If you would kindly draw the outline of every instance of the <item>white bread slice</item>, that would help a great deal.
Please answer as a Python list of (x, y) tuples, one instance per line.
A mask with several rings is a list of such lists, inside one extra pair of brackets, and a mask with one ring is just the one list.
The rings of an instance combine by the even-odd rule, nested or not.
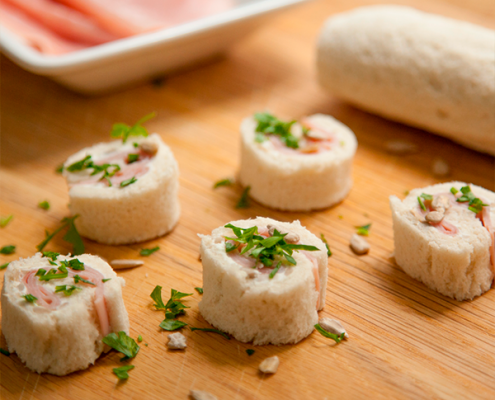
[[(226, 253), (224, 236), (233, 236), (232, 230), (224, 227), (217, 228), (209, 235), (202, 236), (200, 251), (203, 265), (203, 295), (199, 307), (201, 313), (206, 320), (215, 327), (232, 335), (241, 342), (252, 342), (256, 345), (296, 343), (309, 335), (318, 321), (317, 309), (324, 308), (327, 279), (328, 259), (324, 243), (296, 221), (292, 223), (284, 223), (268, 218), (258, 218), (231, 222), (235, 227), (248, 228), (256, 225), (260, 231), (269, 225), (273, 225), (286, 232), (293, 232), (299, 235), (301, 244), (317, 246), (321, 250), (308, 252), (314, 260), (315, 264), (302, 252), (294, 252), (293, 256), (297, 262), (296, 266), (282, 269), (270, 280), (267, 273), (261, 274), (250, 268), (243, 267), (231, 256)], [(254, 271), (255, 277), (249, 278)]]
[(366, 110), (385, 117), (434, 132), (477, 150), (495, 155), (495, 37), (495, 31), (479, 26), (419, 11), (408, 7), (392, 5), (378, 5), (359, 8), (333, 16), (325, 24), (318, 39), (317, 66), (319, 80), (322, 86), (333, 94)]
[(288, 211), (307, 211), (329, 207), (341, 201), (346, 197), (352, 186), (352, 162), (357, 146), (357, 141), (352, 131), (346, 126), (330, 116), (317, 114), (304, 119), (313, 124), (319, 126), (332, 133), (334, 137), (333, 144), (330, 150), (312, 154), (291, 153), (286, 151), (281, 151), (268, 140), (261, 143), (255, 141), (255, 131), (257, 124), (254, 118), (246, 118), (241, 125), (241, 163), (239, 177), (241, 184), (246, 187), (250, 186), (249, 194), (253, 199), (266, 206), (277, 209)]
[[(116, 184), (109, 188), (104, 181), (95, 182), (90, 179), (91, 169), (72, 173), (63, 168), (69, 186), (70, 208), (72, 214), (81, 216), (74, 221), (81, 235), (101, 243), (110, 244), (128, 244), (148, 240), (165, 234), (172, 230), (178, 221), (180, 213), (178, 194), (178, 167), (170, 148), (164, 144), (159, 135), (153, 134), (148, 137), (132, 137), (123, 145), (121, 140), (100, 144), (84, 149), (73, 155), (66, 161), (65, 167), (83, 159), (89, 154), (97, 164), (114, 153), (125, 152), (136, 152), (133, 143), (155, 146), (157, 152), (145, 165), (150, 169), (143, 175), (138, 177), (137, 182), (123, 188)], [(124, 165), (123, 160), (113, 160), (108, 163), (118, 163)], [(134, 168), (135, 164), (128, 164)]]
[[(444, 220), (456, 227), (458, 232), (452, 235), (444, 233), (435, 227), (419, 220), (416, 216), (420, 209), (417, 197), (424, 193), (433, 195), (438, 194), (448, 194), (452, 187), (459, 189), (468, 184), (461, 182), (450, 182), (413, 190), (402, 202), (395, 196), (390, 196), (390, 204), (392, 211), (396, 262), (407, 274), (420, 281), (430, 288), (457, 300), (471, 299), (482, 294), (490, 289), (494, 276), (493, 266), (490, 254), (490, 248), (493, 244), (494, 227), (488, 230), (476, 216), (475, 213), (455, 201), (452, 195), (452, 205), (445, 214)], [(473, 193), (487, 204), (491, 221), (495, 223), (495, 193), (471, 184), (470, 186)]]
[[(28, 368), (39, 373), (45, 372), (57, 375), (64, 375), (86, 368), (98, 358), (104, 349), (103, 336), (94, 303), (96, 289), (89, 284), (74, 283), (74, 278), (56, 279), (38, 283), (48, 291), (54, 292), (56, 285), (74, 285), (83, 289), (72, 292), (71, 296), (66, 296), (61, 292), (54, 294), (60, 299), (60, 303), (56, 309), (50, 310), (38, 304), (26, 301), (22, 296), (30, 293), (22, 280), (28, 272), (42, 268), (48, 270), (55, 267), (49, 264), (48, 259), (38, 253), (32, 257), (11, 262), (5, 272), (1, 301), (2, 317), (1, 326), (10, 352), (15, 352)], [(118, 277), (109, 265), (99, 257), (87, 254), (74, 257), (59, 256), (57, 260), (68, 260), (76, 258), (111, 280), (104, 283), (104, 295), (111, 331), (115, 332), (122, 331), (129, 333), (129, 320), (122, 297), (122, 288), (126, 281)], [(74, 271), (79, 274), (85, 271)]]

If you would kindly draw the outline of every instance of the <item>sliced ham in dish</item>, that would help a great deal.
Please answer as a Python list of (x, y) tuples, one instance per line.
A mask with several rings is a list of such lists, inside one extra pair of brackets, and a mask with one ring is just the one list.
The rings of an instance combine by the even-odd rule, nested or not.
[(28, 17), (19, 10), (8, 5), (4, 0), (0, 0), (0, 25), (4, 27), (21, 39), (22, 42), (46, 54), (56, 55), (78, 50), (85, 48), (87, 45), (67, 40), (55, 34), (43, 25)]

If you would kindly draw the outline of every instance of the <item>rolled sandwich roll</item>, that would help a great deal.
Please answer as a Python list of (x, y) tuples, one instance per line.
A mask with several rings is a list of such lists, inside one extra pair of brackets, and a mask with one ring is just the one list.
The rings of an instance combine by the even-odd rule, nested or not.
[(460, 300), (471, 299), (482, 294), (490, 289), (495, 273), (495, 231), (493, 223), (495, 219), (495, 193), (474, 185), (460, 182), (451, 182), (413, 190), (403, 201), (394, 196), (389, 197), (392, 211), (396, 262), (410, 276), (421, 281), (430, 288), (444, 295)]
[(261, 204), (272, 208), (289, 211), (307, 211), (331, 206), (343, 200), (352, 187), (352, 162), (357, 146), (356, 138), (350, 129), (330, 116), (319, 114), (307, 117), (298, 122), (282, 122), (270, 114), (260, 113), (243, 121), (241, 125), (241, 163), (239, 178), (242, 185), (250, 188), (249, 195)]
[(146, 137), (138, 137), (130, 139), (125, 143), (119, 140), (107, 143), (103, 143), (84, 149), (70, 157), (65, 163), (64, 174), (69, 185), (70, 209), (73, 215), (80, 214), (75, 223), (81, 235), (105, 244), (126, 244), (149, 240), (169, 232), (177, 223), (180, 213), (180, 207), (178, 197), (178, 166), (173, 154), (156, 133)]
[(297, 222), (285, 223), (268, 218), (257, 217), (256, 219), (235, 221), (214, 230), (211, 235), (202, 236), (200, 251), (203, 267), (203, 294), (199, 309), (204, 318), (215, 327), (232, 335), (238, 340), (244, 342), (252, 341), (254, 345), (295, 343), (310, 335), (318, 321), (317, 311), (324, 307), (327, 278), (328, 260), (324, 243)]
[(37, 253), (35, 256), (10, 263), (5, 273), (1, 299), (2, 319), (2, 330), (10, 352), (15, 352), (28, 368), (39, 373), (45, 372), (57, 375), (64, 375), (86, 368), (98, 358), (104, 349), (102, 338), (112, 332), (129, 331), (129, 321), (122, 297), (122, 288), (126, 281), (118, 277), (109, 265), (98, 257), (86, 254), (73, 258), (55, 254), (49, 258)]
[(360, 8), (330, 17), (320, 33), (317, 55), (317, 70), (321, 85), (332, 93), (364, 109), (392, 119), (440, 134), (474, 149), (495, 155), (495, 31), (465, 22), (459, 21), (401, 6), (381, 5)]

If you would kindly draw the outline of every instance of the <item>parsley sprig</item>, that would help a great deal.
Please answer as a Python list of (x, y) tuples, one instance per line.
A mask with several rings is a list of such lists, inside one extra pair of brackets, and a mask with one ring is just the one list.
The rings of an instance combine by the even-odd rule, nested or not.
[(118, 379), (123, 380), (125, 380), (129, 378), (129, 376), (128, 371), (134, 368), (134, 366), (132, 365), (125, 365), (127, 366), (122, 366), (117, 368), (113, 368), (113, 371), (118, 378)]
[(157, 113), (153, 112), (143, 117), (139, 120), (132, 126), (130, 126), (124, 123), (117, 123), (112, 126), (111, 137), (116, 138), (121, 137), (124, 144), (130, 136), (143, 136), (148, 137), (148, 132), (146, 128), (142, 126), (143, 123), (155, 117)]
[(345, 336), (345, 332), (344, 332), (340, 335), (334, 334), (325, 330), (318, 324), (314, 325), (314, 326), (319, 333), (328, 338), (329, 338), (333, 339), (336, 343), (340, 343), (344, 338)]
[(117, 333), (111, 333), (102, 339), (103, 343), (122, 353), (125, 357), (121, 359), (121, 361), (133, 358), (136, 356), (139, 351), (140, 347), (133, 338), (129, 337), (124, 331), (121, 331)]
[(91, 160), (92, 156), (88, 154), (85, 158), (70, 165), (66, 169), (70, 172), (75, 172), (82, 171), (86, 169), (94, 169), (89, 176), (93, 176), (99, 173), (103, 173), (100, 180), (106, 179), (109, 186), (112, 186), (111, 177), (121, 170), (120, 166), (117, 164), (111, 164), (105, 163), (100, 165), (95, 163)]
[(83, 254), (85, 249), (85, 247), (81, 237), (78, 232), (74, 224), (74, 220), (80, 216), (76, 215), (72, 217), (66, 217), (61, 220), (62, 225), (58, 228), (51, 234), (47, 231), (45, 231), (46, 238), (41, 243), (36, 246), (37, 250), (41, 252), (52, 239), (61, 231), (67, 228), (66, 234), (63, 236), (63, 240), (67, 241), (73, 245), (72, 253), (76, 255)]
[(237, 227), (229, 223), (224, 227), (232, 229), (236, 237), (225, 237), (226, 241), (226, 252), (230, 252), (239, 248), (241, 244), (245, 245), (239, 253), (244, 255), (250, 251), (249, 256), (256, 259), (256, 261), (261, 263), (267, 267), (281, 268), (274, 265), (276, 259), (283, 258), (290, 264), (294, 265), (298, 264), (292, 256), (294, 251), (302, 250), (311, 251), (317, 251), (320, 249), (314, 246), (298, 244), (289, 244), (285, 242), (284, 238), (288, 233), (283, 234), (275, 229), (273, 235), (267, 238), (258, 235), (258, 227), (254, 226), (250, 228), (243, 228)]
[(40, 281), (49, 281), (55, 279), (63, 279), (68, 277), (68, 272), (66, 268), (67, 267), (61, 266), (57, 269), (53, 268), (48, 271), (48, 272), (43, 268), (38, 269), (37, 273), (34, 275), (38, 276)]
[(182, 303), (180, 299), (192, 295), (192, 293), (183, 293), (171, 288), (171, 297), (165, 305), (161, 295), (162, 286), (157, 285), (150, 296), (155, 302), (154, 307), (158, 310), (164, 310), (166, 318), (161, 322), (159, 326), (168, 331), (177, 330), (188, 324), (181, 321), (175, 320), (176, 317), (184, 314), (184, 310), (189, 307)]
[(55, 287), (55, 293), (62, 292), (63, 292), (65, 296), (69, 296), (72, 295), (75, 290), (81, 290), (82, 288), (72, 285), (60, 285)]
[(0, 254), (2, 254), (9, 255), (14, 253), (16, 248), (16, 246), (14, 245), (5, 245), (7, 246), (3, 246), (0, 250)]
[(281, 140), (287, 147), (296, 149), (299, 148), (299, 140), (291, 132), (291, 127), (297, 121), (283, 121), (268, 113), (255, 113), (254, 118), (257, 123), (255, 131), (257, 132), (255, 139), (258, 142), (262, 142), (266, 140), (266, 136), (270, 134), (277, 135), (279, 136)]
[[(482, 210), (484, 206), (488, 206), (488, 204), (483, 203), (483, 201), (476, 197), (469, 186), (465, 186), (460, 188), (462, 195), (455, 201), (465, 203), (463, 202), (468, 202), (468, 209), (478, 215)], [(451, 192), (454, 193), (452, 189), (456, 189), (452, 187)]]

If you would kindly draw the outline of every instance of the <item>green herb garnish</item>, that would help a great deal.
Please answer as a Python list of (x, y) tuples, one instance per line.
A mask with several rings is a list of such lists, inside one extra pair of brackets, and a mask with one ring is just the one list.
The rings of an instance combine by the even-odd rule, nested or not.
[(258, 124), (257, 125), (255, 131), (258, 133), (255, 139), (257, 142), (264, 141), (267, 135), (271, 134), (279, 136), (282, 142), (288, 147), (296, 149), (299, 147), (299, 139), (290, 133), (292, 125), (297, 121), (291, 121), (285, 122), (268, 113), (255, 113), (254, 118)]
[(162, 287), (158, 285), (157, 285), (152, 292), (150, 296), (155, 302), (155, 304), (153, 305), (157, 310), (164, 309), (165, 309), (165, 305), (163, 302), (161, 294)]
[(250, 186), (247, 186), (243, 191), (239, 200), (237, 204), (236, 203), (236, 208), (249, 208), (250, 204), (249, 200), (249, 196)]
[(91, 161), (91, 155), (87, 155), (82, 159), (70, 165), (65, 169), (70, 172), (75, 172), (85, 170), (83, 169), (91, 168), (93, 164), (93, 161)]
[(2, 348), (0, 348), (0, 353), (6, 356), (10, 356), (10, 352)]
[(166, 319), (161, 322), (159, 326), (163, 329), (168, 331), (172, 331), (177, 330), (187, 325), (187, 324), (181, 321), (176, 320), (172, 319)]
[(49, 281), (53, 279), (63, 279), (68, 277), (68, 273), (65, 267), (61, 266), (57, 269), (51, 269), (47, 272), (44, 268), (41, 268), (37, 271), (36, 276), (38, 276), (40, 281)]
[(7, 226), (13, 218), (13, 214), (12, 214), (5, 217), (0, 217), (0, 227), (3, 228)]
[(56, 261), (58, 256), (60, 255), (60, 253), (48, 251), (44, 251), (46, 252), (42, 252), (43, 256), (47, 258), (49, 258), (53, 261)]
[(139, 154), (135, 154), (131, 153), (132, 154), (128, 154), (127, 163), (130, 164), (139, 160)]
[(196, 331), (196, 330), (200, 331), (211, 332), (216, 333), (221, 335), (227, 339), (230, 340), (230, 338), (226, 333), (216, 329), (204, 328), (200, 328), (190, 327), (191, 331)]
[(30, 294), (28, 294), (21, 297), (24, 297), (27, 302), (34, 303), (37, 299), (36, 297)]
[(116, 368), (113, 368), (113, 371), (118, 378), (118, 379), (123, 380), (125, 380), (129, 378), (129, 376), (128, 371), (134, 368), (134, 366), (132, 365), (127, 365), (125, 366), (120, 367)]
[(227, 179), (220, 180), (215, 183), (214, 182), (213, 188), (215, 189), (219, 187), (226, 186), (230, 186), (234, 184), (234, 180), (229, 178), (225, 178)]
[(74, 270), (85, 270), (84, 263), (77, 259), (71, 259), (73, 260), (65, 261), (61, 261), (61, 264), (66, 267), (70, 268)]
[[(471, 190), (469, 186), (465, 186), (460, 189), (462, 196), (455, 201), (459, 202), (468, 202), (468, 209), (476, 214), (482, 212), (484, 206), (488, 206), (489, 205), (484, 203), (478, 198), (477, 198)], [(456, 188), (450, 188), (452, 193), (452, 189)]]
[(314, 325), (314, 326), (319, 333), (328, 338), (329, 338), (333, 339), (336, 343), (340, 343), (344, 338), (345, 336), (345, 332), (344, 332), (340, 335), (334, 334), (325, 330), (318, 324)]
[(195, 287), (195, 289), (201, 296), (203, 293), (203, 288), (199, 287)]
[(102, 341), (109, 346), (125, 355), (125, 356), (122, 360), (130, 359), (136, 356), (140, 348), (135, 341), (124, 332), (122, 331), (117, 333), (111, 333), (103, 338)]
[(458, 190), (454, 187), (453, 186), (450, 190), (450, 192), (454, 195), (455, 195), (460, 191)]
[(92, 156), (88, 155), (83, 159), (68, 166), (67, 169), (70, 172), (76, 172), (81, 171), (87, 169), (94, 169), (90, 175), (92, 176), (97, 174), (103, 172), (103, 174), (100, 180), (106, 179), (109, 186), (113, 186), (112, 185), (110, 178), (114, 176), (122, 168), (117, 164), (110, 164), (106, 163), (100, 165), (96, 164), (91, 160)]
[(160, 248), (159, 246), (155, 246), (157, 247), (147, 249), (145, 248), (140, 250), (140, 255), (143, 256), (148, 256), (161, 249)]
[(279, 261), (276, 267), (271, 271), (269, 275), (269, 279), (273, 279), (276, 274), (278, 271), (282, 263)]
[(137, 339), (137, 340), (139, 343), (143, 341), (143, 339), (141, 335), (139, 335)]
[(74, 220), (80, 216), (76, 215), (72, 217), (66, 217), (61, 220), (62, 225), (58, 228), (51, 234), (47, 231), (45, 231), (46, 238), (39, 244), (35, 247), (41, 252), (52, 238), (57, 234), (64, 229), (67, 228), (67, 231), (62, 240), (69, 242), (73, 245), (73, 249), (72, 253), (75, 255), (79, 255), (83, 253), (85, 249), (84, 244), (81, 237), (78, 232), (74, 224)]
[(80, 282), (81, 280), (81, 282), (95, 286), (97, 286), (94, 283), (88, 280), (87, 280), (76, 274), (75, 276), (74, 274), (74, 281), (76, 284)]
[(323, 233), (320, 234), (321, 238), (321, 239), (324, 243), (326, 247), (327, 251), (327, 255), (328, 257), (332, 256), (332, 253), (329, 247), (329, 245), (324, 235), (323, 234)]
[(417, 199), (421, 209), (424, 211), (427, 211), (426, 207), (421, 197), (419, 196), (418, 195)]
[(360, 226), (355, 226), (355, 227), (357, 230), (357, 234), (364, 236), (369, 236), (369, 231), (371, 227), (371, 223), (366, 225)]
[(103, 284), (104, 283), (112, 279), (110, 278), (105, 278), (107, 279), (102, 279)]
[(143, 136), (147, 137), (148, 133), (147, 129), (142, 126), (143, 123), (155, 117), (157, 113), (153, 112), (138, 120), (132, 127), (124, 123), (117, 123), (112, 126), (111, 137), (116, 138), (121, 137), (124, 144), (130, 136)]
[(8, 262), (4, 264), (3, 263), (0, 267), (0, 270), (6, 269), (10, 263)]
[(247, 352), (248, 356), (252, 356), (255, 352), (255, 350), (253, 349), (246, 349), (246, 354)]
[(131, 179), (125, 180), (120, 183), (120, 187), (125, 187), (130, 185), (138, 181), (136, 177), (132, 177)]
[(76, 290), (82, 290), (82, 288), (72, 285), (61, 285), (55, 287), (55, 293), (62, 292), (65, 294), (63, 295), (70, 296)]
[(44, 210), (49, 210), (50, 206), (49, 202), (45, 200), (46, 201), (40, 201), (42, 202), (38, 203), (38, 207)]
[(14, 253), (16, 248), (16, 246), (14, 245), (6, 245), (0, 249), (0, 254), (2, 254), (9, 255)]
[(427, 201), (432, 201), (433, 199), (433, 195), (428, 194), (424, 193), (423, 193), (419, 196), (422, 198)]
[(58, 165), (55, 170), (56, 173), (58, 174), (62, 174), (64, 169), (64, 164), (63, 163), (59, 165)]
[(232, 251), (232, 244), (227, 241), (232, 240), (237, 244), (244, 244), (246, 245), (239, 254), (245, 254), (250, 251), (249, 256), (254, 258), (265, 266), (270, 267), (274, 266), (275, 257), (284, 257), (290, 264), (295, 265), (297, 264), (294, 258), (292, 257), (293, 251), (303, 250), (310, 251), (318, 251), (319, 249), (315, 246), (296, 244), (289, 244), (285, 242), (284, 238), (288, 233), (283, 234), (275, 229), (273, 235), (267, 238), (258, 235), (258, 227), (254, 226), (250, 228), (243, 228), (237, 227), (229, 223), (224, 227), (232, 229), (236, 237), (225, 237), (226, 241), (226, 251)]

